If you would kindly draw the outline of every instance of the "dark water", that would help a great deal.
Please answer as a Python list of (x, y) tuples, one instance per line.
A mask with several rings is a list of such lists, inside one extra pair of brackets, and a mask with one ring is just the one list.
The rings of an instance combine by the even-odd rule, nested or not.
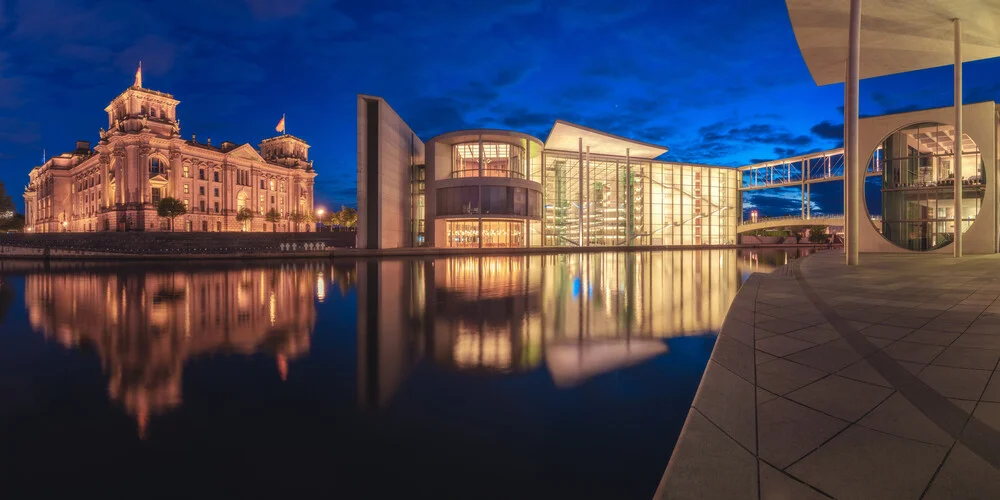
[(665, 467), (730, 302), (750, 270), (766, 270), (789, 259), (783, 252), (702, 251), (332, 262), (161, 264), (91, 264), (0, 262), (0, 498), (587, 498), (650, 499)]

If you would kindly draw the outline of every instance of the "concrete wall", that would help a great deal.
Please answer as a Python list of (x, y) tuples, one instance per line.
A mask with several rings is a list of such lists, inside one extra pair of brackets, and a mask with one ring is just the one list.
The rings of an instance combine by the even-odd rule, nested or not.
[[(978, 146), (983, 159), (987, 180), (986, 190), (982, 206), (976, 220), (964, 235), (964, 253), (973, 254), (997, 253), (997, 195), (998, 191), (997, 146), (997, 135), (995, 103), (993, 101), (963, 105), (963, 129)], [(859, 163), (860, 170), (866, 168), (869, 158), (884, 138), (896, 130), (908, 125), (935, 122), (954, 126), (954, 107), (946, 107), (863, 119), (859, 123), (859, 149), (862, 153)], [(859, 230), (859, 246), (861, 252), (887, 252), (906, 253), (911, 251), (897, 246), (884, 238), (871, 223), (862, 219)], [(934, 251), (949, 254), (953, 252), (951, 244)], [(866, 207), (862, 182), (861, 205)], [(870, 220), (866, 209), (861, 218)]]
[(412, 246), (411, 227), (410, 172), (413, 165), (422, 164), (424, 160), (424, 144), (391, 107), (380, 97), (358, 95), (358, 145), (357, 156), (359, 221), (358, 242), (360, 248), (396, 248)]

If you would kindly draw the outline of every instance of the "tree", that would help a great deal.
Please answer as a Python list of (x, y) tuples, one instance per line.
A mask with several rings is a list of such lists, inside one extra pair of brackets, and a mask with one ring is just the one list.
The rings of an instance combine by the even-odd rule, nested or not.
[(341, 224), (346, 227), (356, 227), (358, 218), (357, 210), (351, 207), (343, 207), (340, 212)]
[(243, 229), (246, 230), (247, 222), (251, 221), (254, 217), (254, 213), (249, 207), (244, 207), (239, 209), (235, 217), (236, 221), (243, 225)]
[(276, 223), (281, 220), (281, 215), (276, 209), (272, 208), (265, 215), (265, 221), (272, 223), (272, 230), (276, 233)]
[(2, 181), (0, 181), (0, 219), (5, 219), (12, 218), (16, 212), (12, 197), (6, 192), (5, 187)]
[(12, 197), (6, 193), (5, 187), (2, 181), (0, 181), (0, 229), (4, 230), (17, 229), (23, 228), (24, 224), (24, 216), (16, 212)]
[(810, 226), (809, 229), (809, 241), (813, 243), (827, 243), (829, 235), (826, 234), (826, 226)]
[(342, 227), (355, 227), (357, 223), (357, 212), (354, 208), (342, 206), (341, 210), (330, 214), (330, 219), (331, 225), (336, 225)]
[(295, 224), (296, 232), (299, 228), (298, 226), (303, 223), (308, 223), (312, 222), (313, 218), (311, 214), (295, 212), (289, 215), (290, 221)]
[(160, 200), (157, 209), (157, 214), (161, 217), (165, 217), (170, 219), (171, 233), (174, 229), (174, 218), (187, 214), (187, 208), (181, 200), (171, 197), (165, 197)]

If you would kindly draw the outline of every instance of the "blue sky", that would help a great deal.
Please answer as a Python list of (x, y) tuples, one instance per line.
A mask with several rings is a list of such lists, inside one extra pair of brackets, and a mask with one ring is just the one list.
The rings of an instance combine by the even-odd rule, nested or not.
[[(405, 1), (257, 0), (170, 1), (0, 0), (0, 178), (11, 192), (19, 195), (31, 167), (40, 163), (43, 147), (51, 155), (72, 149), (76, 139), (97, 141), (98, 128), (107, 124), (103, 107), (131, 83), (136, 64), (142, 59), (145, 87), (172, 93), (178, 100), (183, 136), (254, 143), (272, 135), (282, 113), (287, 115), (288, 132), (309, 141), (317, 172), (317, 202), (329, 206), (355, 204), (356, 166), (356, 93), (383, 95), (423, 139), (463, 127), (513, 128), (544, 139), (556, 118), (670, 147), (669, 159), (731, 166), (839, 146), (843, 87), (816, 87), (801, 59), (783, 1), (508, 0), (501, 2), (446, 0)], [(862, 82), (861, 112), (868, 115), (951, 104), (951, 68), (941, 68)], [(966, 102), (1000, 99), (1000, 60), (966, 64)], [(798, 193), (764, 192), (752, 200), (766, 213), (799, 209)], [(840, 211), (841, 187), (814, 187), (817, 210)]]

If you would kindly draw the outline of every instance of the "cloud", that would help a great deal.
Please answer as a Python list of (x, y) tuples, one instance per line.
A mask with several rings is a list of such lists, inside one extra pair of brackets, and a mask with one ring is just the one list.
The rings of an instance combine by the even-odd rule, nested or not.
[(805, 135), (797, 135), (770, 124), (753, 124), (741, 127), (731, 127), (725, 122), (719, 122), (699, 129), (706, 142), (717, 141), (724, 141), (763, 144), (774, 144), (804, 146), (812, 143), (812, 138)]
[(835, 124), (828, 121), (824, 121), (811, 127), (810, 132), (814, 135), (821, 139), (839, 140), (843, 140), (844, 128), (844, 124)]

